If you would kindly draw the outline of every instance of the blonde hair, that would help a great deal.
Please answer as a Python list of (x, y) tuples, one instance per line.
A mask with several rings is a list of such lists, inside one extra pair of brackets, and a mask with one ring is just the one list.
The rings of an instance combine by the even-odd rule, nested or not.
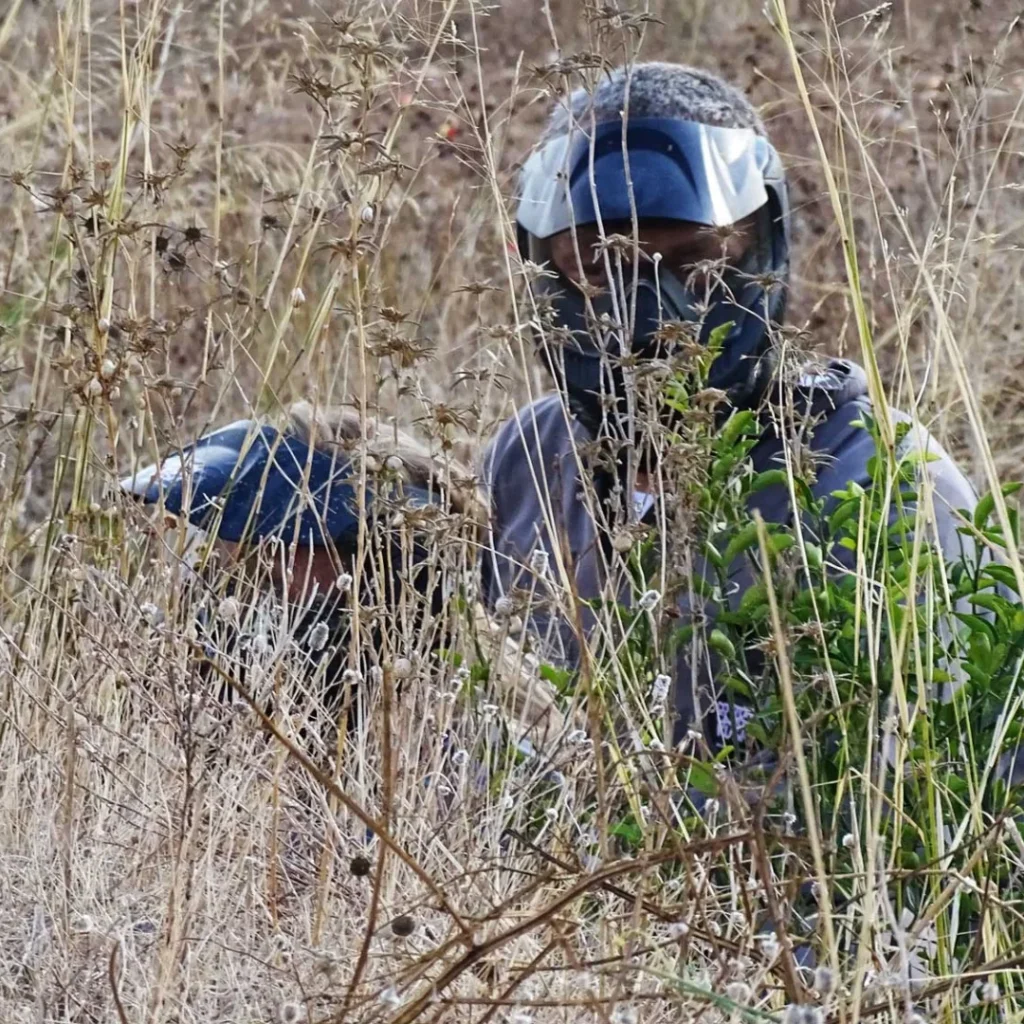
[(481, 529), (485, 521), (485, 498), (472, 471), (449, 453), (437, 454), (411, 435), (395, 426), (383, 424), (374, 416), (361, 417), (358, 411), (336, 407), (317, 408), (307, 401), (299, 401), (289, 407), (288, 416), (290, 428), (307, 443), (322, 450), (342, 449), (356, 461), (364, 454), (375, 461), (376, 465), (397, 468), (406, 482), (423, 489), (437, 492), (452, 512), (466, 516)]

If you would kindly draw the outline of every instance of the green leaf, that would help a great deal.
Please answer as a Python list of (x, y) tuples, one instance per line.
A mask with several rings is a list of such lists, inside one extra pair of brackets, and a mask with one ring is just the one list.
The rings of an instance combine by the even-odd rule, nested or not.
[(786, 486), (788, 482), (788, 475), (785, 470), (779, 469), (770, 469), (756, 474), (751, 481), (749, 488), (750, 493), (757, 493), (765, 489), (770, 486)]
[(574, 690), (575, 673), (567, 669), (543, 663), (538, 670), (542, 679), (551, 683), (561, 695), (570, 695)]
[(730, 638), (723, 632), (716, 628), (711, 630), (708, 636), (708, 646), (725, 658), (732, 660), (736, 658), (736, 649)]
[(757, 528), (756, 523), (748, 523), (740, 529), (738, 533), (729, 542), (723, 555), (723, 561), (728, 567), (741, 554), (757, 543)]
[(719, 551), (711, 541), (705, 542), (705, 554), (707, 558), (715, 568), (721, 571), (725, 569), (727, 564)]
[(766, 747), (770, 745), (770, 738), (763, 724), (755, 719), (751, 719), (746, 726), (746, 735), (751, 738), (761, 745)]
[(682, 645), (690, 642), (694, 633), (694, 629), (693, 625), (687, 625), (677, 629), (674, 634), (674, 638), (677, 645)]
[(753, 689), (749, 681), (737, 676), (728, 676), (722, 681), (724, 689), (731, 694), (742, 698), (748, 701), (753, 701), (754, 696)]
[(863, 499), (857, 498), (843, 501), (833, 511), (829, 517), (829, 526), (831, 531), (835, 533), (851, 519), (859, 513)]
[(724, 445), (731, 447), (741, 436), (759, 433), (759, 426), (756, 415), (752, 410), (735, 410), (725, 424), (721, 431), (720, 438)]
[(767, 604), (768, 599), (766, 585), (762, 582), (757, 582), (749, 587), (743, 594), (738, 605), (738, 611), (743, 614), (750, 614), (757, 608)]
[[(974, 512), (973, 521), (975, 526), (980, 529), (985, 525), (994, 510), (994, 493), (990, 492), (979, 500)], [(1004, 497), (1008, 497), (1020, 490), (1023, 482), (1012, 482), (1002, 485), (1001, 490)]]
[(972, 636), (984, 638), (990, 648), (997, 640), (995, 630), (991, 623), (979, 616), (963, 612), (954, 612), (957, 618), (969, 627)]
[(631, 848), (635, 849), (642, 845), (643, 841), (643, 832), (640, 826), (633, 821), (615, 823), (610, 829), (610, 833), (620, 839)]
[(815, 544), (805, 542), (803, 549), (809, 566), (816, 569), (820, 569), (823, 564), (823, 555), (821, 547)]
[(1011, 606), (1005, 599), (993, 594), (986, 592), (977, 592), (968, 596), (965, 600), (971, 604), (988, 610), (998, 615), (1006, 615)]
[(707, 796), (715, 796), (718, 791), (718, 782), (713, 771), (701, 763), (695, 761), (690, 763), (688, 783)]
[(790, 532), (779, 532), (770, 535), (768, 539), (769, 550), (774, 554), (779, 554), (791, 548), (796, 542), (795, 538)]

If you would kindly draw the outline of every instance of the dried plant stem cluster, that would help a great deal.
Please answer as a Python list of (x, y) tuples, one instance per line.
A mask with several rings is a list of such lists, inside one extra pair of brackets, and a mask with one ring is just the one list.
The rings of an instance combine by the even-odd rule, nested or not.
[[(698, 507), (683, 498), (702, 484), (715, 395), (692, 405), (689, 433), (645, 425), (665, 471), (667, 535), (656, 574), (636, 580), (638, 617), (605, 607), (573, 677), (524, 629), (542, 594), (516, 593), (490, 617), (478, 607), (479, 526), (471, 467), (499, 422), (548, 387), (530, 340), (544, 313), (531, 302), (508, 215), (518, 167), (553, 98), (636, 56), (715, 63), (759, 102), (793, 176), (798, 252), (787, 349), (851, 352), (869, 364), (875, 405), (900, 404), (958, 451), (981, 489), (1020, 471), (1021, 262), (1024, 29), (1008, 4), (947, 5), (663, 0), (631, 4), (528, 0), (320, 4), (301, 0), (12, 0), (0, 14), (0, 863), (0, 1020), (15, 1022), (526, 1021), (845, 1021), (1019, 1017), (1021, 836), (1013, 814), (984, 803), (990, 752), (955, 794), (931, 749), (908, 749), (909, 708), (896, 697), (876, 731), (897, 750), (899, 772), (870, 753), (843, 761), (834, 806), (811, 783), (797, 701), (829, 674), (788, 678), (781, 806), (752, 805), (743, 779), (716, 769), (695, 737), (672, 749), (662, 719), (670, 682), (656, 652), (678, 626), (665, 594), (691, 575)], [(461, 500), (439, 514), (394, 509), (389, 528), (429, 538), (427, 571), (447, 596), (440, 608), (382, 586), (392, 567), (368, 524), (334, 588), (351, 603), (344, 633), (306, 625), (314, 594), (269, 583), (302, 581), (300, 553), (283, 545), (245, 562), (147, 514), (118, 493), (118, 479), (236, 418), (289, 419), (306, 432), (338, 431), (364, 484), (396, 471), (391, 458), (423, 459)], [(554, 611), (583, 622), (566, 564), (531, 564)], [(633, 523), (608, 521), (621, 580), (647, 535)], [(778, 664), (799, 640), (778, 617), (760, 645)], [(680, 796), (679, 769), (712, 794), (698, 813)], [(911, 787), (928, 789), (931, 821), (904, 819)], [(880, 637), (889, 624), (865, 582), (862, 612)], [(795, 560), (772, 584), (785, 605), (802, 570)], [(996, 497), (993, 518), (1008, 528), (1013, 501)], [(966, 920), (974, 932), (969, 956), (956, 937)]]

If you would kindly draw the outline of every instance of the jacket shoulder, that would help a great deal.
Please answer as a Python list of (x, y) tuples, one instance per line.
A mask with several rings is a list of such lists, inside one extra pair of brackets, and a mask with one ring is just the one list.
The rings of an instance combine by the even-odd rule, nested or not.
[(546, 395), (523, 407), (501, 425), (485, 449), (482, 461), (482, 476), (487, 486), (492, 487), (508, 472), (530, 461), (546, 465), (569, 451), (575, 443), (589, 439), (586, 430), (567, 410), (561, 396), (556, 393)]

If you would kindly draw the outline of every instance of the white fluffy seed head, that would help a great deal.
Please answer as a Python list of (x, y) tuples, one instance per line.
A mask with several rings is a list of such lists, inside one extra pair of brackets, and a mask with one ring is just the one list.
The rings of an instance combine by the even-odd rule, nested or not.
[(512, 614), (514, 607), (512, 600), (506, 596), (499, 597), (494, 605), (494, 612), (497, 617), (502, 618), (506, 618)]
[(301, 1014), (301, 1008), (298, 1003), (287, 1001), (280, 1004), (278, 1011), (278, 1019), (281, 1024), (295, 1024), (300, 1020)]
[(819, 965), (815, 970), (813, 984), (814, 989), (823, 997), (830, 995), (836, 989), (836, 977), (832, 969), (824, 965)]
[(542, 575), (546, 573), (549, 565), (549, 556), (547, 551), (542, 549), (537, 549), (532, 552), (530, 559), (530, 566), (532, 571), (538, 575)]
[(351, 589), (353, 581), (351, 574), (342, 572), (338, 577), (336, 581), (336, 586), (339, 591), (343, 592), (347, 592)]
[(291, 305), (296, 308), (304, 304), (306, 300), (305, 294), (302, 288), (297, 286), (291, 291)]
[(780, 947), (778, 939), (774, 933), (768, 933), (760, 937), (759, 942), (760, 947), (763, 954), (769, 963), (773, 962), (779, 954)]
[(321, 651), (326, 647), (329, 636), (329, 629), (326, 623), (321, 621), (316, 623), (310, 631), (308, 639), (308, 645), (311, 650), (315, 652)]
[(394, 660), (392, 667), (392, 674), (395, 679), (402, 680), (409, 678), (412, 674), (413, 668), (411, 661), (405, 657), (399, 657)]
[(782, 1020), (784, 1024), (823, 1024), (824, 1018), (824, 1013), (820, 1007), (804, 1004), (788, 1004), (784, 1010)]
[(143, 618), (151, 625), (158, 625), (163, 619), (163, 613), (153, 602), (146, 602), (141, 605), (139, 610)]
[(652, 684), (651, 693), (651, 698), (656, 703), (662, 704), (666, 701), (671, 685), (671, 677), (665, 674), (658, 674)]
[(750, 985), (742, 981), (732, 981), (726, 985), (725, 994), (732, 1002), (743, 1005), (750, 1001), (751, 993)]
[(379, 993), (379, 1000), (386, 1005), (392, 1007), (396, 1007), (400, 1005), (402, 1000), (397, 990), (394, 986), (389, 986)]
[(86, 385), (86, 394), (91, 398), (99, 397), (103, 392), (103, 385), (101, 380), (97, 377), (92, 377)]
[(108, 357), (103, 360), (100, 369), (100, 376), (104, 379), (110, 379), (116, 373), (117, 367), (116, 363)]
[(376, 214), (373, 204), (367, 204), (362, 209), (360, 213), (360, 219), (364, 225), (372, 225), (374, 222)]
[(644, 592), (639, 599), (638, 603), (640, 608), (645, 611), (653, 610), (657, 606), (661, 599), (661, 593), (653, 588)]
[(999, 1001), (1001, 994), (999, 984), (995, 981), (991, 979), (984, 983), (981, 989), (981, 997), (984, 1003), (994, 1003)]
[(217, 613), (219, 618), (230, 623), (238, 621), (240, 610), (238, 601), (233, 596), (229, 596), (222, 599), (219, 604)]

